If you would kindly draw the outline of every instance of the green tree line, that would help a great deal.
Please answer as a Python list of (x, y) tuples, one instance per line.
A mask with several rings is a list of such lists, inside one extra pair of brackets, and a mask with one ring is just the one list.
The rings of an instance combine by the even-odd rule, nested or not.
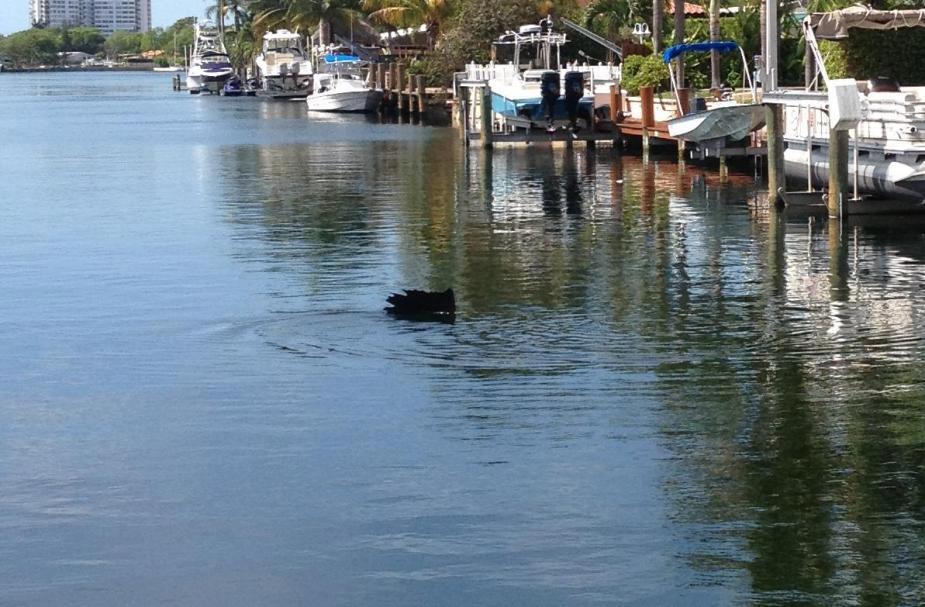
[[(642, 42), (656, 53), (670, 43), (710, 39), (730, 39), (742, 45), (748, 58), (761, 53), (761, 34), (764, 15), (762, 0), (688, 0), (703, 7), (707, 18), (685, 18), (683, 12), (666, 19), (666, 0), (592, 0), (582, 9), (576, 0), (210, 0), (207, 16), (220, 23), (231, 58), (240, 69), (248, 65), (259, 50), (264, 32), (284, 28), (312, 37), (317, 43), (328, 44), (336, 33), (347, 38), (352, 33), (425, 26), (426, 50), (410, 65), (413, 72), (425, 74), (432, 84), (447, 83), (452, 73), (471, 61), (489, 61), (492, 40), (506, 31), (552, 14), (578, 21), (613, 41), (631, 40), (634, 24), (647, 23), (653, 35)], [(111, 57), (153, 50), (164, 50), (161, 62), (181, 60), (173, 54), (175, 40), (178, 51), (193, 43), (192, 18), (187, 18), (166, 29), (158, 28), (146, 33), (117, 32), (105, 40), (91, 28), (32, 29), (0, 39), (0, 53), (19, 64), (53, 63), (59, 51), (77, 50)], [(836, 74), (864, 77), (877, 66), (893, 66), (898, 58), (909, 57), (909, 48), (924, 48), (922, 35), (915, 32), (903, 35), (898, 47), (866, 33), (830, 49)], [(805, 48), (798, 20), (798, 4), (786, 3), (780, 9), (779, 77), (782, 84), (802, 83)], [(689, 86), (742, 85), (741, 62), (735, 57), (721, 60), (689, 55), (684, 76)], [(823, 11), (850, 6), (856, 0), (808, 0), (804, 10)], [(870, 0), (875, 8), (910, 8), (918, 5), (921, 0)], [(603, 52), (578, 38), (575, 46), (599, 58)], [(918, 79), (925, 62), (916, 62), (906, 75)], [(653, 75), (663, 73), (653, 56), (645, 70)], [(721, 8), (736, 10), (720, 16)]]
[(60, 53), (79, 51), (100, 57), (115, 58), (126, 55), (136, 55), (143, 52), (160, 50), (165, 53), (159, 57), (160, 62), (182, 61), (183, 47), (193, 43), (193, 17), (178, 21), (168, 28), (155, 28), (145, 33), (122, 31), (116, 31), (106, 39), (96, 28), (86, 27), (62, 28), (35, 28), (0, 37), (0, 55), (16, 66), (54, 65), (61, 62)]

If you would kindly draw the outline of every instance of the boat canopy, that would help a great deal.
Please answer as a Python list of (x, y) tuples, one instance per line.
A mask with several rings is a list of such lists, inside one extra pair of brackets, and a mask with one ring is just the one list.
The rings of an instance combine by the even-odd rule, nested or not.
[(893, 30), (908, 27), (925, 27), (925, 9), (895, 10), (875, 10), (862, 5), (857, 5), (849, 8), (823, 13), (812, 13), (805, 18), (805, 22), (813, 29), (817, 38), (824, 39), (843, 39), (848, 37), (848, 30), (852, 28), (879, 30)]
[(360, 61), (359, 57), (355, 55), (343, 54), (332, 54), (330, 53), (324, 56), (324, 62), (328, 64), (345, 63), (356, 63)]
[(681, 55), (688, 52), (706, 52), (715, 50), (721, 52), (729, 52), (734, 51), (740, 48), (737, 43), (730, 41), (717, 41), (715, 42), (700, 42), (675, 45), (664, 50), (662, 54), (663, 60), (666, 64)]

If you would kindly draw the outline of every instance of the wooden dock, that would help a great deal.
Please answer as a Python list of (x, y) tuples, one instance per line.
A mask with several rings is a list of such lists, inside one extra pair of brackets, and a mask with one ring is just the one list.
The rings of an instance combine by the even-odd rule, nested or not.
[(422, 74), (411, 75), (407, 74), (407, 68), (403, 63), (375, 63), (370, 66), (370, 80), (378, 89), (384, 91), (380, 112), (391, 113), (400, 117), (415, 118), (423, 118), (429, 116), (448, 120), (453, 95), (445, 88), (426, 87)]

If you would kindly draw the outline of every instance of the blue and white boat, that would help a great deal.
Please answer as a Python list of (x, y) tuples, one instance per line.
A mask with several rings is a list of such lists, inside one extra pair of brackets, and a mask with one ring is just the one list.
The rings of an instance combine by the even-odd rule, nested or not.
[(203, 91), (218, 93), (225, 82), (234, 75), (234, 69), (226, 51), (220, 34), (216, 29), (202, 27), (196, 22), (195, 27), (195, 40), (189, 69), (187, 73), (186, 84), (190, 93), (197, 94)]
[[(487, 66), (472, 66), (468, 68), (488, 75), (488, 84), (491, 90), (492, 110), (507, 126), (528, 128), (547, 124), (547, 109), (543, 104), (543, 84), (558, 80), (558, 90), (564, 91), (576, 82), (582, 88), (577, 111), (578, 117), (588, 122), (592, 120), (595, 109), (609, 104), (609, 85), (619, 82), (620, 74), (619, 66), (604, 64), (597, 65), (561, 64), (561, 49), (568, 41), (565, 34), (553, 31), (551, 20), (547, 19), (539, 24), (521, 26), (517, 32), (508, 32), (493, 43), (496, 55), (512, 48), (514, 57), (510, 64), (491, 64)], [(553, 124), (559, 125), (570, 119), (565, 95), (557, 95), (553, 107)]]

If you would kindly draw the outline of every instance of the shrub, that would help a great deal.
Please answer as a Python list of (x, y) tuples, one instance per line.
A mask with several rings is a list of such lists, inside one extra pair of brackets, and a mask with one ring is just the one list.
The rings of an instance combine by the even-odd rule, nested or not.
[(630, 95), (638, 95), (641, 87), (646, 86), (660, 87), (668, 81), (669, 77), (668, 67), (657, 54), (644, 57), (636, 55), (625, 58), (622, 68), (622, 86)]

